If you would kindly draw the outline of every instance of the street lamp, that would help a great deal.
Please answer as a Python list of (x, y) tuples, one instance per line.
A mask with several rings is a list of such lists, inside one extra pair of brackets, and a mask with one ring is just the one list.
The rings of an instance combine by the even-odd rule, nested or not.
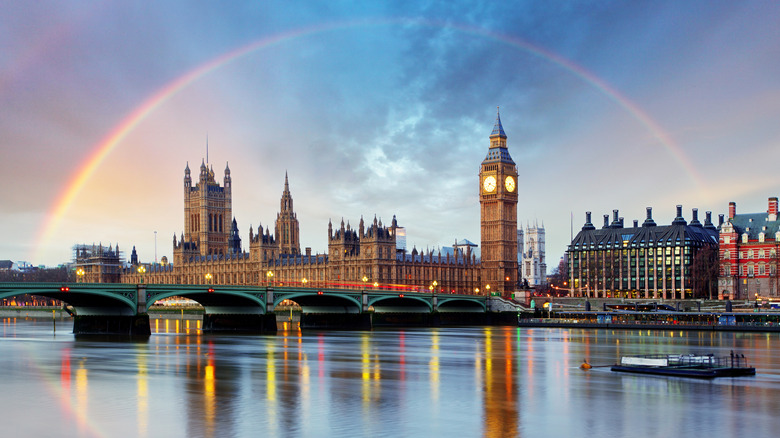
[(434, 291), (438, 285), (438, 283), (435, 279), (433, 282)]
[(379, 283), (375, 281), (373, 284), (373, 285), (376, 289), (379, 285)]
[(146, 268), (142, 265), (137, 268), (137, 272), (139, 273), (140, 277), (140, 283), (143, 283), (144, 281), (144, 275), (146, 271)]
[(84, 269), (80, 267), (76, 272), (78, 280), (78, 282), (83, 282), (83, 278), (85, 274), (85, 273)]
[(302, 279), (302, 283), (305, 288), (306, 286), (308, 282), (308, 281), (305, 277)]
[(486, 291), (486, 293), (489, 297), (490, 293), (490, 286), (488, 283), (485, 287)]
[(206, 273), (205, 276), (205, 277), (207, 284), (211, 284), (213, 277), (214, 276), (210, 273)]
[(479, 288), (476, 288), (474, 289), (475, 295), (478, 295), (480, 290)]
[(273, 271), (267, 271), (266, 275), (267, 279), (267, 283), (270, 285), (272, 281), (273, 275)]

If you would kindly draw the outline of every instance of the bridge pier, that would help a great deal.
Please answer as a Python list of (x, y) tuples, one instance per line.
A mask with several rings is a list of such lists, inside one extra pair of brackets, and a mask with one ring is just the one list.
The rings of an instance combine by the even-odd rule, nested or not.
[(148, 314), (142, 314), (140, 315), (75, 315), (74, 320), (73, 333), (76, 335), (116, 335), (137, 336), (150, 337), (151, 331)]
[(263, 314), (231, 314), (207, 313), (203, 315), (203, 322), (202, 326), (203, 332), (234, 332), (257, 333), (276, 333), (277, 329), (276, 322), (276, 316), (274, 312)]

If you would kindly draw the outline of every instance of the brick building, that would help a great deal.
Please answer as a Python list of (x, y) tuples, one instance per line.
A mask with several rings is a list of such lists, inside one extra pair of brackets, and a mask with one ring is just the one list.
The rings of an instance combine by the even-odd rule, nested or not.
[(778, 297), (778, 254), (780, 254), (780, 220), (778, 220), (778, 197), (769, 197), (767, 212), (737, 214), (735, 201), (729, 203), (728, 218), (721, 228), (720, 234), (718, 292), (719, 298), (749, 299)]

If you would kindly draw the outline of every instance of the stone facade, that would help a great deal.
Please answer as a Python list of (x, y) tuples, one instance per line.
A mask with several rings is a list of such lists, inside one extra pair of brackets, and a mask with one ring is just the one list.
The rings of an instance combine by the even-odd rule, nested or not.
[(516, 240), (518, 191), (517, 168), (507, 148), (507, 137), (503, 129), (498, 113), (490, 139), (490, 144), (487, 155), (481, 165), (479, 176), (480, 186), (481, 230), (481, 258), (484, 284), (492, 286), (493, 290), (502, 294), (515, 291), (518, 283), (517, 244)]
[(342, 221), (338, 226), (328, 223), (328, 248), (326, 254), (313, 254), (310, 247), (301, 252), (299, 226), (287, 175), (273, 232), (268, 228), (249, 229), (249, 252), (241, 251), (237, 222), (232, 217), (231, 181), (229, 167), (225, 169), (224, 187), (216, 182), (213, 171), (203, 162), (198, 183), (193, 188), (189, 168), (185, 168), (184, 189), (184, 207), (185, 229), (180, 237), (173, 236), (174, 263), (166, 266), (151, 265), (141, 274), (135, 266), (124, 270), (120, 281), (131, 283), (213, 284), (287, 286), (292, 285), (327, 288), (377, 288), (419, 292), (462, 293), (514, 292), (517, 284), (517, 243), (514, 238), (517, 227), (517, 169), (506, 148), (506, 135), (497, 116), (486, 159), (482, 163), (479, 178), (481, 212), (482, 264), (469, 247), (455, 246), (452, 252), (407, 250), (399, 247), (396, 237), (404, 231), (394, 216), (389, 226), (376, 217), (368, 224), (360, 217), (357, 229)]
[(535, 222), (533, 226), (527, 225), (524, 231), (522, 228), (517, 230), (518, 254), (518, 260), (520, 271), (520, 278), (527, 282), (529, 286), (537, 286), (544, 285), (547, 280), (546, 275), (547, 267), (545, 259), (545, 232), (544, 223), (540, 226)]

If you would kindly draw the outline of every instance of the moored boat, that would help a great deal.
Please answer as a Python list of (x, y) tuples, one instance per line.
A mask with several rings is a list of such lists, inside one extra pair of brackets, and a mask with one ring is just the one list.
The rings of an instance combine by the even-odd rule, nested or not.
[(693, 354), (681, 355), (677, 354), (657, 355), (627, 356), (622, 357), (620, 364), (616, 364), (611, 367), (612, 371), (646, 374), (701, 378), (730, 377), (755, 375), (755, 368), (750, 366), (744, 356), (732, 353), (728, 356), (717, 357), (712, 354), (703, 355)]

